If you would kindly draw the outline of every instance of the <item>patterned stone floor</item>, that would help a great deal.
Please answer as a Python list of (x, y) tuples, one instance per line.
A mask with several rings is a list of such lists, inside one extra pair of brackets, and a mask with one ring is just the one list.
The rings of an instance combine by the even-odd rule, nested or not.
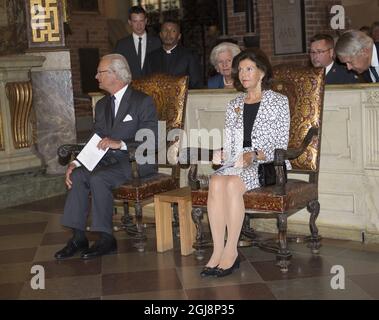
[[(119, 247), (118, 254), (105, 256), (89, 261), (82, 261), (78, 256), (65, 261), (55, 261), (53, 257), (54, 252), (63, 247), (70, 235), (59, 223), (63, 209), (64, 197), (56, 197), (36, 202), (0, 210), (0, 299), (123, 299), (154, 300), (158, 299), (175, 300), (209, 300), (222, 299), (229, 300), (280, 299), (379, 299), (379, 244), (363, 244), (356, 242), (327, 239), (323, 239), (323, 246), (318, 256), (312, 256), (303, 243), (291, 243), (290, 247), (293, 253), (292, 263), (287, 274), (282, 274), (276, 266), (274, 256), (257, 248), (239, 248), (242, 261), (240, 269), (226, 278), (200, 278), (199, 273), (205, 260), (199, 262), (193, 255), (181, 257), (179, 244), (176, 240), (174, 250), (163, 253), (156, 253), (155, 229), (147, 228), (148, 240), (145, 252), (139, 253), (133, 246), (133, 241), (122, 231), (115, 233)], [(31, 268), (35, 265), (42, 265), (45, 271), (45, 290), (35, 290), (31, 289)], [(333, 275), (330, 270), (336, 265), (342, 266), (345, 272), (344, 289), (334, 290), (331, 286)], [(205, 253), (205, 259), (211, 254), (208, 249)]]

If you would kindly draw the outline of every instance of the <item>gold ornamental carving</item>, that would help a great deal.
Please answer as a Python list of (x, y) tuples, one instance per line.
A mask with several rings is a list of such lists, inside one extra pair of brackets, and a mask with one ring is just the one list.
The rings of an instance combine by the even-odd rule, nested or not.
[(0, 109), (0, 151), (5, 150), (4, 141), (4, 136), (3, 131), (4, 129), (2, 117), (1, 108)]
[(14, 146), (16, 150), (17, 149), (26, 148), (31, 146), (32, 140), (30, 132), (30, 119), (32, 107), (32, 86), (30, 81), (26, 82), (15, 82), (6, 84), (6, 93), (9, 101), (9, 105), (11, 118), (11, 128)]

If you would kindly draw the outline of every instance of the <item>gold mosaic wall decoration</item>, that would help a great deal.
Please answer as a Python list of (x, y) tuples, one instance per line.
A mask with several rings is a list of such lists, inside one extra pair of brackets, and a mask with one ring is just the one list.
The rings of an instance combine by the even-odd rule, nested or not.
[(62, 1), (64, 0), (27, 0), (28, 39), (29, 47), (41, 47), (64, 46), (63, 18)]

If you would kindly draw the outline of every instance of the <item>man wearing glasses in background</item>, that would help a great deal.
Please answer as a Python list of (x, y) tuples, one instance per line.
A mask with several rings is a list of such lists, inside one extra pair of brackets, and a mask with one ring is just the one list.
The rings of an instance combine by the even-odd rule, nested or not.
[(358, 83), (359, 81), (358, 77), (356, 73), (347, 69), (344, 65), (340, 64), (335, 61), (334, 44), (334, 40), (330, 35), (324, 34), (317, 34), (311, 38), (310, 43), (310, 49), (309, 53), (311, 62), (314, 67), (325, 67), (325, 84), (345, 84)]

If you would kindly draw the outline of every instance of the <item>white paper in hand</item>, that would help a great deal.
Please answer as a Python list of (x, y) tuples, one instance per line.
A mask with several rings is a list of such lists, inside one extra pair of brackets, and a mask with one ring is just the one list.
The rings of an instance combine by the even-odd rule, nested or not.
[(77, 157), (77, 161), (78, 159), (82, 165), (83, 164), (89, 171), (92, 171), (96, 166), (108, 150), (109, 148), (105, 150), (99, 149), (97, 147), (98, 143), (103, 139), (95, 133), (92, 137), (87, 143)]

